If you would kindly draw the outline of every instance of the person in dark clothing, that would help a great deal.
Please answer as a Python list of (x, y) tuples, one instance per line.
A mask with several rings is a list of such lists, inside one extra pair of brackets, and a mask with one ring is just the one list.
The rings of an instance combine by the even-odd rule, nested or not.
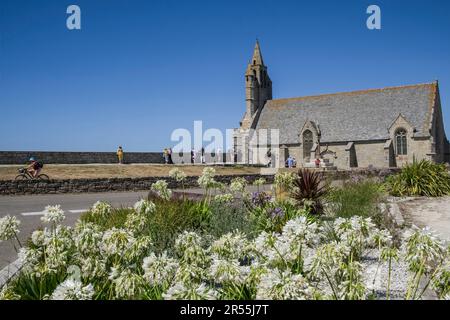
[(169, 164), (173, 164), (172, 155), (172, 150), (173, 149), (169, 148), (168, 153), (168, 162)]

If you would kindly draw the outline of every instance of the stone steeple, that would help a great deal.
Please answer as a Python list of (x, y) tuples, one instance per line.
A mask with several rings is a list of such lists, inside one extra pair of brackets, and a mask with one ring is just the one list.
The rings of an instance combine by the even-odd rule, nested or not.
[(249, 129), (256, 113), (262, 109), (267, 100), (272, 100), (272, 83), (267, 71), (267, 68), (264, 64), (259, 43), (257, 39), (256, 42), (252, 58), (248, 66), (245, 74), (246, 92), (246, 112), (241, 122), (241, 129)]

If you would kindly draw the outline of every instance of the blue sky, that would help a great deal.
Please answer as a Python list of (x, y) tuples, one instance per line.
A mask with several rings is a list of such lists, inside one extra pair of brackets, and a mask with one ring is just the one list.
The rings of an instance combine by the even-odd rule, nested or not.
[[(157, 151), (171, 144), (170, 135), (175, 128), (193, 129), (193, 120), (203, 120), (205, 128), (236, 128), (245, 110), (244, 77), (246, 65), (251, 57), (256, 36), (260, 40), (263, 56), (273, 82), (274, 98), (281, 98), (429, 82), (439, 79), (446, 127), (450, 126), (450, 1), (424, 1), (400, 0), (379, 1), (351, 0), (341, 1), (227, 0), (208, 1), (141, 0), (0, 0), (0, 150), (112, 151), (121, 143), (126, 151)], [(371, 31), (366, 28), (366, 8), (372, 4), (380, 5), (382, 12), (382, 31)], [(69, 31), (66, 27), (66, 8), (71, 4), (79, 5), (82, 12), (82, 31)]]

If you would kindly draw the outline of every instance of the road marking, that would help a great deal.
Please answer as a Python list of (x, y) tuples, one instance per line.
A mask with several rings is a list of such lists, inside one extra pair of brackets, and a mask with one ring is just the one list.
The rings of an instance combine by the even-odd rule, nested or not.
[(39, 211), (41, 212), (29, 212), (21, 213), (22, 216), (33, 216), (40, 215), (44, 215), (45, 212), (43, 211)]
[(83, 213), (89, 211), (86, 209), (82, 209), (78, 210), (67, 210), (71, 213)]
[[(37, 216), (44, 215), (45, 213), (45, 211), (41, 211), (37, 212), (26, 212), (20, 214), (23, 216)], [(65, 212), (74, 213), (83, 213), (88, 211), (88, 209), (79, 209), (77, 210), (68, 210)]]

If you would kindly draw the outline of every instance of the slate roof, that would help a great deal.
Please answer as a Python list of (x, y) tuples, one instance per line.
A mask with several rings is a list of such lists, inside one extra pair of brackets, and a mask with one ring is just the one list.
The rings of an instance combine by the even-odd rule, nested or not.
[(299, 134), (306, 121), (310, 120), (319, 125), (321, 132), (321, 142), (340, 142), (378, 140), (389, 139), (389, 129), (400, 114), (417, 130), (414, 136), (429, 136), (429, 130), (433, 108), (437, 94), (438, 83), (433, 83), (350, 92), (267, 101), (257, 120), (256, 129), (280, 129), (280, 144), (296, 144), (300, 142)]

